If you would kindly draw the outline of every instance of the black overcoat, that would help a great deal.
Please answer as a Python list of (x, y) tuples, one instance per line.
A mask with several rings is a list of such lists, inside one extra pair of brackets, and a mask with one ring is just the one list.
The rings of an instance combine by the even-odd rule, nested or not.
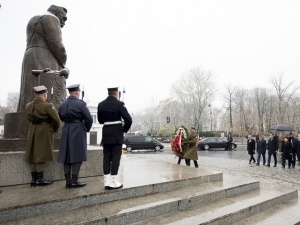
[[(62, 129), (62, 133), (57, 162), (62, 163), (74, 163), (78, 162), (87, 161), (87, 132), (89, 132), (92, 126), (93, 120), (91, 115), (87, 107), (85, 102), (81, 100), (74, 96), (69, 96), (67, 100), (60, 105), (59, 110), (59, 116), (61, 121), (65, 122)], [(78, 120), (83, 122), (71, 122), (74, 121), (78, 121)]]
[(121, 119), (123, 119), (124, 125), (121, 124), (105, 125), (103, 127), (101, 144), (123, 144), (124, 142), (124, 133), (127, 133), (130, 128), (132, 123), (132, 119), (125, 106), (123, 102), (118, 100), (116, 97), (112, 96), (108, 96), (106, 99), (98, 104), (98, 109), (97, 114), (98, 120), (100, 124), (104, 124), (106, 122), (112, 122), (121, 121)]
[(249, 140), (247, 140), (247, 146), (248, 154), (254, 154), (255, 152), (255, 140), (253, 139)]
[(266, 153), (266, 149), (267, 145), (265, 140), (264, 139), (260, 140), (258, 138), (257, 143), (257, 153), (260, 154)]
[(268, 154), (275, 154), (278, 149), (278, 143), (277, 139), (273, 138), (272, 140), (271, 137), (268, 141), (267, 147), (268, 151)]

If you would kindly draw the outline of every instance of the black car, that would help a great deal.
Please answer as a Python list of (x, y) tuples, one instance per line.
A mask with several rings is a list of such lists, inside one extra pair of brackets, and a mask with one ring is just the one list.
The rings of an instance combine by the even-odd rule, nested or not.
[(164, 145), (160, 142), (156, 140), (149, 136), (144, 136), (140, 135), (138, 136), (124, 136), (124, 140), (126, 147), (126, 151), (130, 152), (133, 150), (149, 149), (153, 149), (156, 151), (158, 151), (164, 148)]
[(228, 150), (232, 150), (236, 148), (237, 146), (236, 144), (232, 142), (229, 147), (229, 148), (228, 147), (228, 141), (221, 138), (215, 137), (206, 137), (208, 138), (204, 138), (199, 141), (197, 147), (203, 150), (207, 150), (211, 148), (223, 148), (225, 151), (228, 148), (228, 149)]

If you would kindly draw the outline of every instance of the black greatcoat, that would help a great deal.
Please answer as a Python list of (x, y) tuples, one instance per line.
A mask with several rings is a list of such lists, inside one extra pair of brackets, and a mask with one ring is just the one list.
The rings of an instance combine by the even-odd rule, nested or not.
[(267, 146), (268, 152), (269, 155), (274, 154), (275, 154), (278, 149), (278, 143), (277, 139), (273, 138), (274, 139), (269, 139), (268, 142)]
[[(87, 107), (85, 102), (81, 100), (74, 96), (69, 96), (67, 100), (60, 105), (59, 110), (59, 116), (62, 121), (65, 122), (62, 129), (62, 133), (57, 162), (62, 163), (74, 163), (78, 162), (87, 161), (87, 132), (89, 132), (92, 126), (93, 120), (91, 115)], [(80, 121), (83, 122), (72, 122), (72, 120)]]
[(253, 139), (249, 140), (251, 141), (247, 140), (247, 146), (248, 154), (251, 154), (249, 155), (254, 154), (255, 154), (255, 140)]
[(104, 124), (104, 122), (110, 122), (121, 121), (122, 117), (124, 121), (124, 125), (120, 124), (122, 123), (111, 125), (107, 125), (103, 126), (102, 139), (101, 144), (123, 144), (124, 142), (124, 133), (127, 133), (132, 123), (132, 119), (125, 106), (123, 102), (118, 100), (116, 97), (112, 96), (108, 96), (106, 99), (98, 104), (98, 110), (97, 114), (98, 120), (100, 124)]

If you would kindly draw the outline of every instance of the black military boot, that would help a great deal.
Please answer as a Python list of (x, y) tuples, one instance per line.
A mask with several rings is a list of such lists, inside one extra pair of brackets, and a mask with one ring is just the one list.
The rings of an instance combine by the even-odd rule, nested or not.
[(44, 179), (43, 174), (43, 172), (36, 172), (35, 181), (35, 186), (44, 186), (49, 185), (53, 183), (53, 181), (49, 181)]
[(86, 186), (86, 183), (84, 182), (80, 182), (78, 179), (78, 174), (72, 174), (72, 178), (70, 182), (70, 188), (80, 188)]
[(66, 173), (65, 175), (66, 183), (66, 188), (70, 188), (70, 186), (71, 174), (70, 173)]
[(35, 186), (36, 176), (36, 172), (34, 171), (35, 172), (31, 172), (32, 179), (31, 182), (31, 186)]

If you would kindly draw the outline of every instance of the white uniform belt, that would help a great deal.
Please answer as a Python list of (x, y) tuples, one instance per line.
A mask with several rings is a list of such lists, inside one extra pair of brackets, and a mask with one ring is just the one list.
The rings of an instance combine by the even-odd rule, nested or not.
[(104, 122), (104, 125), (111, 125), (116, 124), (120, 124), (123, 122), (119, 121), (114, 121), (110, 122)]

